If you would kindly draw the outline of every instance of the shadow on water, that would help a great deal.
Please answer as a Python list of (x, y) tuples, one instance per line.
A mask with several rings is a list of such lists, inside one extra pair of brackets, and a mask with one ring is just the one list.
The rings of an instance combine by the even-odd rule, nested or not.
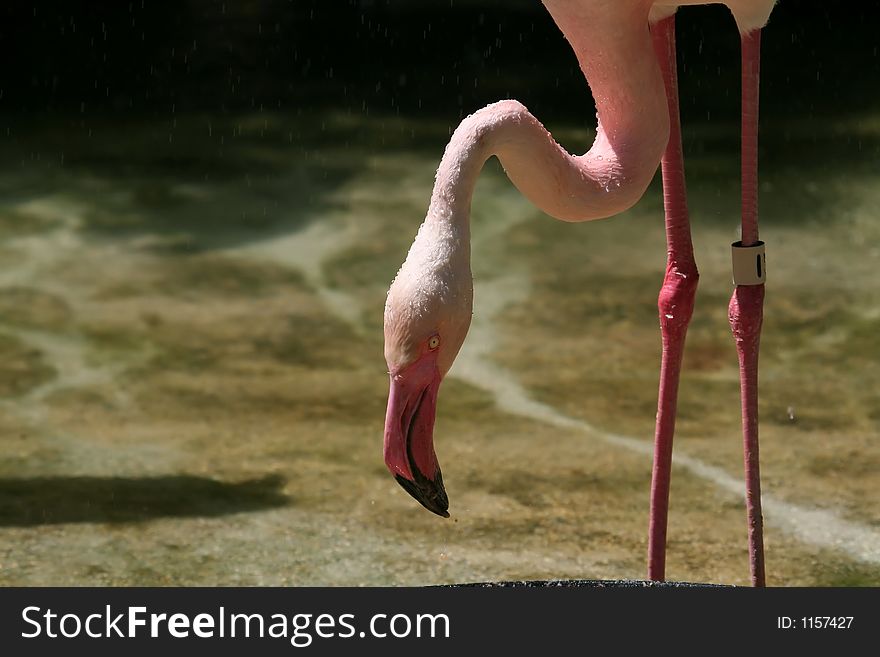
[[(352, 212), (352, 200), (344, 193), (347, 184), (370, 169), (376, 156), (416, 155), (427, 163), (438, 163), (449, 133), (459, 119), (451, 114), (443, 120), (409, 120), (404, 118), (253, 113), (240, 115), (183, 114), (172, 121), (145, 118), (125, 120), (89, 119), (88, 124), (20, 125), (18, 137), (0, 160), (6, 170), (14, 173), (0, 179), (0, 195), (21, 202), (59, 193), (82, 208), (80, 230), (94, 240), (149, 239), (149, 250), (185, 254), (221, 249), (295, 233), (337, 211)], [(848, 123), (796, 127), (770, 122), (761, 127), (761, 157), (765, 210), (789, 210), (770, 213), (775, 221), (802, 220), (812, 214), (823, 219), (846, 202), (846, 193), (820, 184), (842, 166), (853, 175), (876, 175), (880, 152), (880, 137)], [(687, 176), (693, 192), (706, 191), (736, 200), (739, 176), (739, 126), (728, 122), (684, 124)], [(548, 123), (565, 149), (582, 153), (593, 139), (590, 130), (573, 131)], [(791, 212), (792, 199), (803, 206)]]
[(280, 491), (285, 479), (274, 475), (233, 483), (189, 475), (133, 478), (117, 477), (71, 477), (0, 478), (0, 527), (28, 527), (66, 523), (128, 523), (168, 517), (214, 517), (244, 512), (288, 506), (292, 501)]
[[(190, 115), (171, 120), (151, 118), (91, 118), (81, 122), (62, 121), (18, 123), (11, 145), (0, 158), (5, 170), (13, 173), (0, 179), (0, 196), (16, 204), (47, 196), (61, 195), (81, 210), (80, 230), (90, 238), (106, 240), (154, 239), (153, 250), (196, 252), (218, 249), (295, 232), (341, 206), (334, 193), (362, 169), (365, 149), (349, 142), (350, 127), (324, 130), (320, 119), (253, 114), (234, 116)], [(333, 152), (325, 147), (338, 141), (339, 148)]]

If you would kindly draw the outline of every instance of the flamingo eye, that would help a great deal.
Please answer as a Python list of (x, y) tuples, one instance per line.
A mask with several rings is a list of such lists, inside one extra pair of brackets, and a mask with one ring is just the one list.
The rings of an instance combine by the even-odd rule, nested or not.
[(428, 342), (428, 346), (431, 351), (435, 350), (439, 347), (440, 343), (440, 336), (435, 335), (430, 338)]

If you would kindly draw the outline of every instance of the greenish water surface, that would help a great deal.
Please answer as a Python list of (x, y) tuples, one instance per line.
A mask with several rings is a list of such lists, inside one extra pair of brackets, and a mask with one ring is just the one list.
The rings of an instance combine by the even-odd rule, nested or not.
[[(4, 143), (0, 193), (0, 585), (375, 585), (548, 578), (643, 578), (650, 460), (656, 396), (660, 346), (655, 300), (666, 259), (658, 178), (637, 207), (612, 220), (576, 225), (554, 222), (521, 198), (492, 161), (476, 191), (473, 212), (476, 295), (474, 344), (442, 387), (435, 442), (452, 504), (447, 522), (425, 512), (396, 485), (381, 460), (381, 437), (387, 388), (381, 326), (384, 295), (425, 213), (435, 169), (451, 127), (442, 122), (342, 115), (281, 115), (259, 112), (243, 115), (14, 123)], [(761, 233), (768, 246), (768, 280), (761, 368), (761, 445), (765, 492), (780, 504), (767, 514), (767, 579), (774, 585), (880, 585), (880, 351), (880, 116), (855, 116), (818, 126), (808, 120), (762, 125)], [(730, 247), (738, 228), (738, 126), (685, 126), (685, 150), (700, 287), (684, 365), (676, 449), (703, 468), (679, 466), (673, 479), (668, 575), (678, 580), (747, 583), (746, 530), (743, 500), (718, 481), (742, 476), (736, 357), (726, 320)], [(584, 129), (550, 125), (563, 146), (582, 153), (593, 139)], [(517, 394), (573, 421), (566, 427), (519, 408)], [(512, 388), (479, 383), (485, 372), (500, 372)], [(847, 531), (826, 537), (829, 516)], [(612, 436), (641, 441), (628, 448)]]

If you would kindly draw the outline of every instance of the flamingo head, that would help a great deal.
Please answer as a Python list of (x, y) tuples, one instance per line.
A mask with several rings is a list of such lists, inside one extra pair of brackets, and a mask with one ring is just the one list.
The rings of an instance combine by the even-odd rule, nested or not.
[(423, 226), (405, 262), (390, 288), (386, 302), (384, 319), (385, 353), (390, 379), (390, 388), (384, 431), (384, 457), (387, 467), (401, 486), (427, 509), (440, 516), (448, 517), (448, 501), (433, 444), (433, 432), (439, 387), (462, 345), (469, 327), (472, 313), (472, 283), (468, 253), (459, 253), (464, 249), (458, 239), (451, 243), (436, 234), (427, 239), (433, 229)]

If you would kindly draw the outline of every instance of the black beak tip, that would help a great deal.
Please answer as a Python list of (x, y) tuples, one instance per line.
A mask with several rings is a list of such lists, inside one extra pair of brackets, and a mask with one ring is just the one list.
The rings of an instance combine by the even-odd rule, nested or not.
[(443, 485), (442, 477), (439, 471), (434, 481), (429, 479), (415, 469), (415, 482), (396, 473), (395, 480), (415, 499), (425, 508), (439, 516), (446, 518), (450, 517), (448, 510), (448, 498)]

